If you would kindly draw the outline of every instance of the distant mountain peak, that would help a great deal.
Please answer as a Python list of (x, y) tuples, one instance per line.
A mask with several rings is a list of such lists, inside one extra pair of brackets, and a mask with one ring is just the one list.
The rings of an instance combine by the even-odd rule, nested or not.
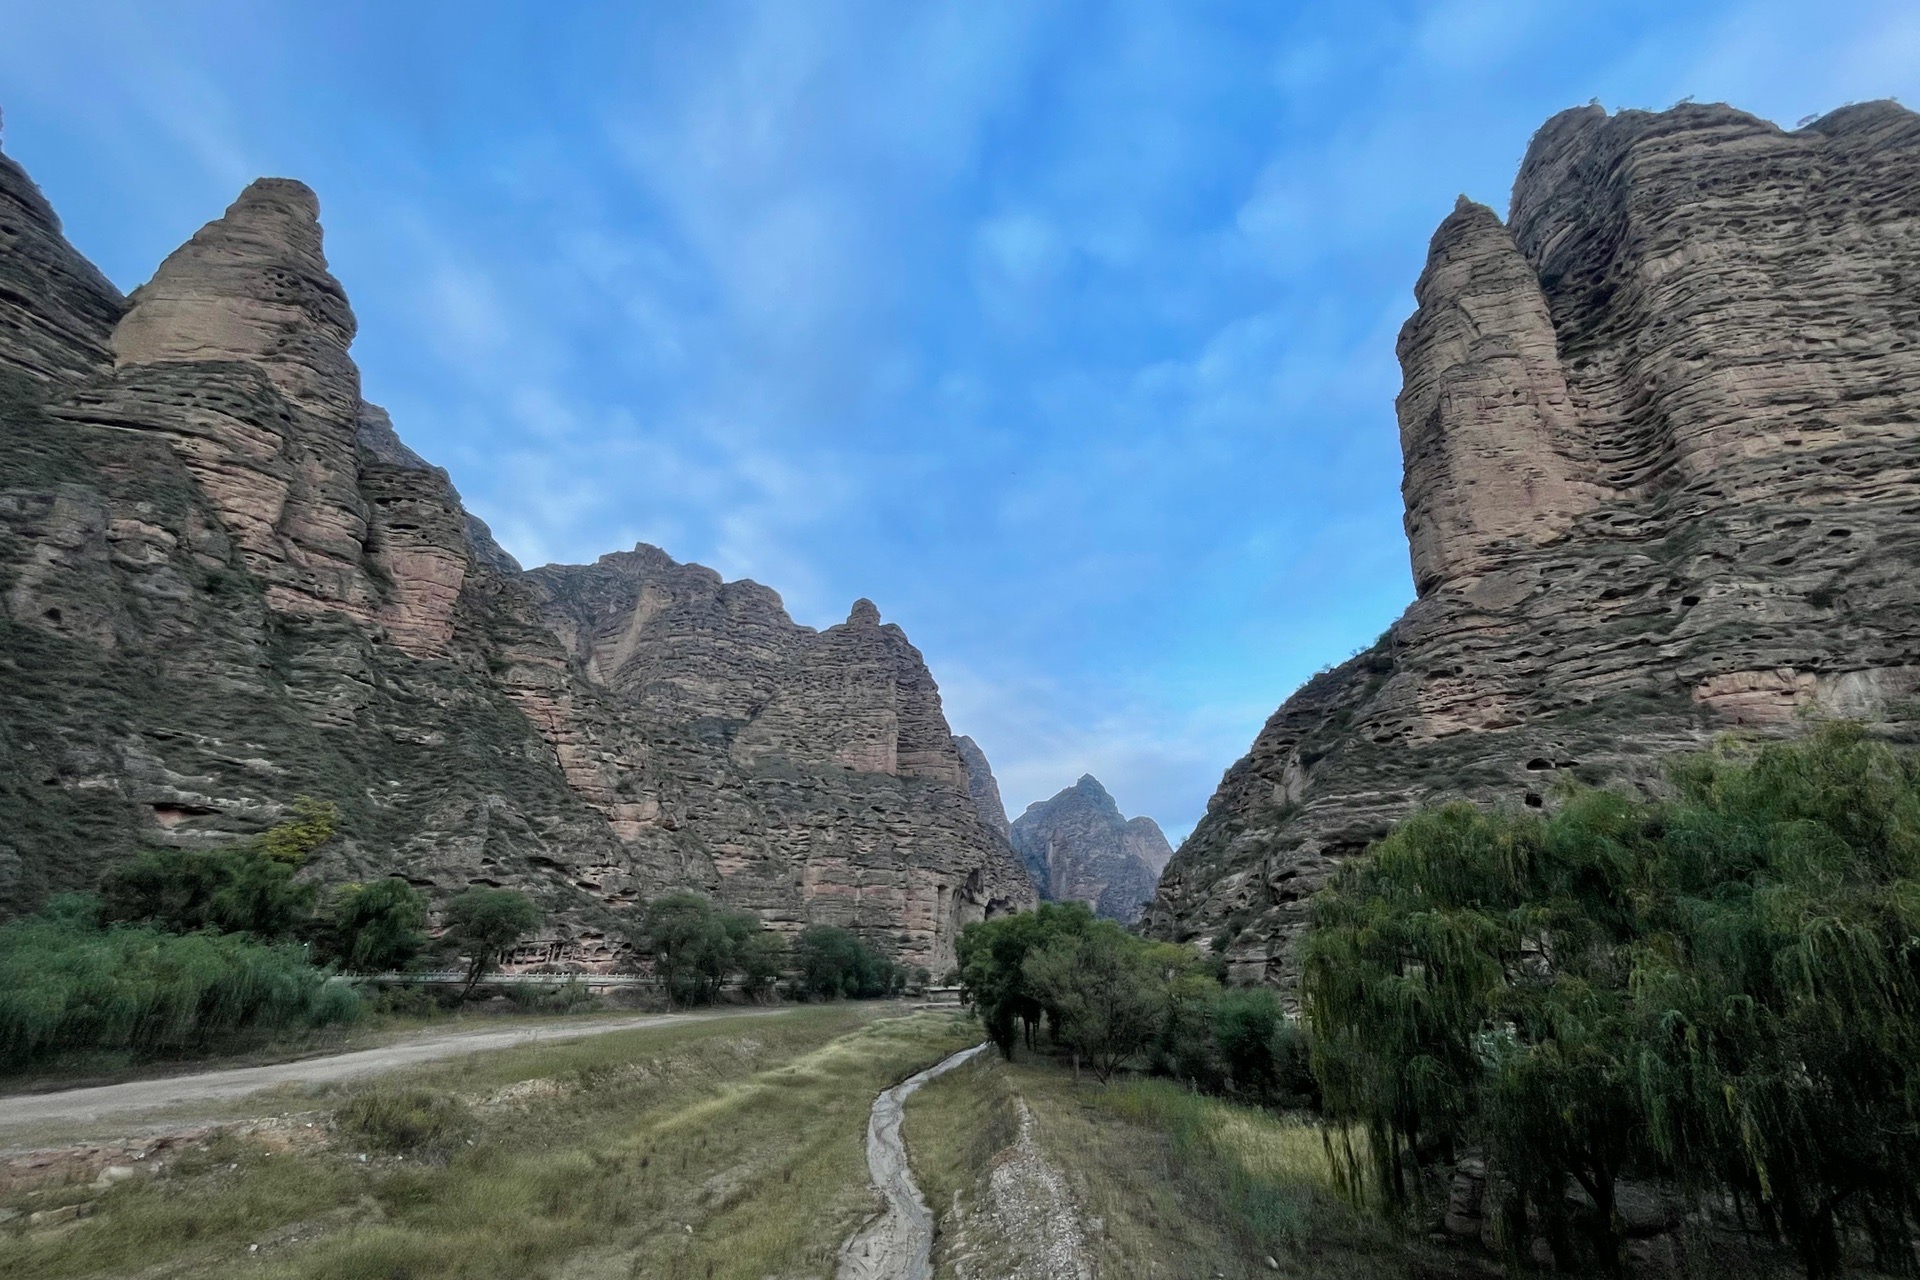
[(1154, 891), (1159, 873), (1173, 853), (1152, 818), (1125, 818), (1111, 795), (1093, 774), (1087, 773), (1048, 800), (1033, 803), (1011, 826), (1011, 839), (1045, 898), (1086, 902), (1100, 915), (1130, 923), (1137, 918)]

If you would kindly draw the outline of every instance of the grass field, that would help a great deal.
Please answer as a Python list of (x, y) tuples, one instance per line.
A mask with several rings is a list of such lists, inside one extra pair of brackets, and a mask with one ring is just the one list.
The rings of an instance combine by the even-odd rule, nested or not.
[[(955, 1228), (965, 1233), (967, 1209), (979, 1204), (996, 1159), (1015, 1138), (1018, 1097), (1033, 1111), (1035, 1139), (1050, 1164), (1063, 1175), (1080, 1207), (1089, 1255), (1103, 1278), (1248, 1277), (1280, 1275), (1389, 1280), (1427, 1271), (1396, 1235), (1352, 1209), (1337, 1193), (1320, 1129), (1306, 1123), (1192, 1094), (1164, 1080), (1074, 1084), (1069, 1073), (1044, 1060), (1013, 1063), (985, 1055), (922, 1089), (909, 1102), (904, 1132), (916, 1174), (942, 1226), (934, 1248), (938, 1275), (955, 1276)], [(969, 1244), (969, 1274), (1017, 1276), (1018, 1259), (1000, 1259), (976, 1228)]]
[[(37, 1190), (0, 1204), (20, 1214), (0, 1229), (0, 1277), (284, 1277), (288, 1280), (504, 1280), (525, 1278), (830, 1276), (836, 1248), (878, 1204), (867, 1180), (863, 1134), (874, 1093), (978, 1037), (972, 1025), (945, 1013), (902, 1016), (897, 1006), (843, 1005), (802, 1009), (777, 1018), (724, 1020), (491, 1053), (305, 1099), (321, 1129), (293, 1128), (294, 1141), (228, 1137), (178, 1159), (164, 1176), (133, 1178), (103, 1191), (85, 1185)], [(92, 1215), (52, 1227), (29, 1225), (28, 1214), (87, 1202)]]

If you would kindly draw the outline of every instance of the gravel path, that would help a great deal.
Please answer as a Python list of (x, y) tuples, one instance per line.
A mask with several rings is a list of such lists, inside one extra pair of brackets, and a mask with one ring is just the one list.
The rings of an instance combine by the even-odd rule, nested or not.
[(1063, 1176), (1043, 1156), (1034, 1137), (1034, 1117), (1024, 1098), (1016, 1098), (1019, 1124), (1017, 1142), (1000, 1157), (990, 1177), (991, 1220), (997, 1234), (1019, 1259), (1021, 1280), (1091, 1280), (1093, 1271), (1080, 1218)]
[(783, 1010), (771, 1009), (698, 1015), (680, 1014), (647, 1015), (577, 1024), (459, 1032), (428, 1033), (381, 1047), (270, 1065), (231, 1069), (39, 1094), (0, 1097), (0, 1139), (8, 1133), (52, 1122), (91, 1123), (105, 1118), (230, 1100), (267, 1088), (286, 1084), (309, 1085), (342, 1081), (465, 1054), (699, 1020), (777, 1015)]
[(882, 1215), (843, 1245), (837, 1280), (931, 1280), (932, 1216), (922, 1194), (912, 1178), (900, 1129), (906, 1099), (926, 1082), (964, 1063), (988, 1047), (984, 1042), (953, 1055), (878, 1095), (873, 1105), (868, 1132), (868, 1159), (871, 1179), (888, 1203)]

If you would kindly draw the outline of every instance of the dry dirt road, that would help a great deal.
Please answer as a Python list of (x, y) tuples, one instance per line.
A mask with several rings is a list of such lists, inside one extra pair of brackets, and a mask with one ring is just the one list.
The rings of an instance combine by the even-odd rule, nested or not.
[(380, 1047), (263, 1066), (237, 1068), (47, 1093), (0, 1097), (0, 1145), (4, 1145), (9, 1134), (53, 1123), (89, 1124), (116, 1117), (134, 1118), (141, 1114), (230, 1101), (257, 1091), (283, 1085), (305, 1086), (346, 1080), (470, 1053), (709, 1019), (777, 1016), (785, 1010), (766, 1009), (707, 1014), (658, 1014), (580, 1023), (460, 1032), (423, 1033)]

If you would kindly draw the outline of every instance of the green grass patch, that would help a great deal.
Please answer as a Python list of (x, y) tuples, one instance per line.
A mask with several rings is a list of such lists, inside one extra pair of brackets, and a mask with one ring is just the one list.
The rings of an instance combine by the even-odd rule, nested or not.
[[(0, 1275), (59, 1278), (144, 1272), (191, 1277), (237, 1275), (306, 1280), (403, 1277), (519, 1280), (523, 1277), (761, 1277), (827, 1274), (840, 1243), (879, 1204), (867, 1181), (863, 1141), (873, 1094), (977, 1037), (969, 1025), (947, 1014), (897, 1016), (898, 1006), (836, 1005), (759, 1017), (725, 1017), (490, 1053), (398, 1074), (376, 1084), (279, 1102), (330, 1106), (342, 1126), (330, 1148), (271, 1155), (254, 1142), (234, 1141), (161, 1179), (132, 1181), (97, 1197), (97, 1213), (58, 1234), (26, 1230), (20, 1217), (0, 1237)], [(83, 1188), (14, 1198), (8, 1205), (25, 1211), (92, 1195)], [(433, 1125), (466, 1109), (466, 1135), (448, 1143)], [(438, 1141), (447, 1158), (421, 1158)]]
[(995, 1159), (1017, 1136), (1015, 1097), (1024, 1099), (1035, 1117), (1035, 1140), (1048, 1162), (1066, 1178), (1080, 1207), (1089, 1250), (1102, 1274), (1149, 1277), (1272, 1277), (1271, 1256), (1282, 1274), (1386, 1280), (1453, 1269), (1411, 1250), (1393, 1230), (1356, 1211), (1340, 1194), (1321, 1127), (1299, 1118), (1198, 1095), (1162, 1079), (1076, 1085), (1065, 1071), (1047, 1061), (1010, 1063), (985, 1056), (925, 1086), (909, 1101), (905, 1132), (915, 1172), (940, 1221), (934, 1257), (939, 1276), (954, 1275), (955, 1230), (966, 1233), (970, 1272), (1004, 1262), (980, 1228), (963, 1224), (968, 1211), (983, 1204)]

